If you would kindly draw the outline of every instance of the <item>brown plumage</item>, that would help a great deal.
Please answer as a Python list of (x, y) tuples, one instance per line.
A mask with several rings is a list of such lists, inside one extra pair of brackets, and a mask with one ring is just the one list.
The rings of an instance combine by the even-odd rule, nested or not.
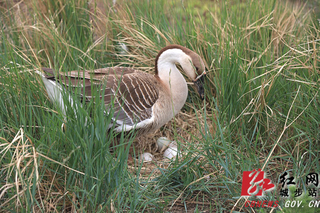
[[(89, 101), (93, 98), (93, 94), (92, 90), (100, 91), (100, 97), (104, 102), (106, 106), (106, 113), (110, 112), (111, 105), (114, 112), (114, 121), (117, 125), (114, 131), (128, 131), (135, 128), (139, 134), (146, 134), (154, 131), (162, 126), (178, 113), (184, 104), (188, 93), (186, 82), (174, 64), (179, 63), (188, 76), (194, 81), (199, 79), (200, 75), (206, 74), (204, 64), (199, 55), (184, 47), (177, 45), (169, 45), (161, 50), (156, 58), (155, 65), (155, 76), (135, 69), (122, 67), (114, 67), (82, 71), (73, 71), (56, 73), (51, 68), (42, 68), (47, 75), (41, 75), (46, 87), (50, 99), (63, 105), (62, 101), (58, 97), (62, 87), (81, 88), (81, 95), (84, 100)], [(202, 84), (197, 80), (197, 87)], [(57, 87), (56, 81), (59, 83)]]

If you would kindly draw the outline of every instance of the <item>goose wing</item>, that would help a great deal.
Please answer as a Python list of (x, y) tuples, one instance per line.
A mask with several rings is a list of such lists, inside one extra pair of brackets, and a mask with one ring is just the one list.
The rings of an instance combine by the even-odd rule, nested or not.
[(65, 87), (80, 88), (80, 93), (82, 100), (89, 101), (93, 98), (97, 98), (98, 95), (104, 102), (106, 106), (106, 113), (114, 112), (114, 121), (119, 125), (127, 125), (132, 126), (153, 117), (152, 108), (159, 97), (159, 90), (157, 83), (152, 75), (129, 68), (119, 67), (115, 67), (113, 68), (105, 68), (88, 71), (71, 71), (55, 75), (53, 70), (49, 68), (42, 68), (45, 72), (51, 74), (46, 76), (47, 79), (57, 81)]

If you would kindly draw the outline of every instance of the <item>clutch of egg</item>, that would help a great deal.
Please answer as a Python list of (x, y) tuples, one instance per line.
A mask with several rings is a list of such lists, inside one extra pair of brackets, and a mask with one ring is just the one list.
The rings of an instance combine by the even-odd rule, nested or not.
[[(180, 155), (180, 153), (178, 150), (177, 144), (175, 141), (171, 141), (167, 138), (165, 137), (161, 137), (157, 140), (158, 150), (160, 151), (165, 149), (163, 156), (164, 159), (171, 159), (175, 157)], [(150, 153), (146, 152), (140, 155), (140, 160), (142, 160), (144, 162), (149, 162), (154, 160), (154, 156)]]

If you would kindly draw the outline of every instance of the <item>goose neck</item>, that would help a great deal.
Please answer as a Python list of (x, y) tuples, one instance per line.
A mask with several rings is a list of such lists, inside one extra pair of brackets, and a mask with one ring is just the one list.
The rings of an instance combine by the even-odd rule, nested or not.
[(168, 55), (163, 53), (163, 58), (162, 55), (160, 56), (157, 65), (157, 75), (158, 77), (165, 86), (170, 92), (171, 100), (173, 104), (174, 115), (175, 114), (177, 114), (183, 106), (187, 98), (188, 92), (187, 84), (185, 79), (181, 73), (176, 66), (176, 62), (180, 64), (181, 55), (176, 54), (172, 54)]

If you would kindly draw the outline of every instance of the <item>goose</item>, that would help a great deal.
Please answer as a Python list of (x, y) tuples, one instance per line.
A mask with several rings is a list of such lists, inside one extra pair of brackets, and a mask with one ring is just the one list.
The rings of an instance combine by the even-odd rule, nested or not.
[[(104, 93), (100, 97), (104, 102), (106, 107), (104, 112), (109, 113), (112, 106), (113, 108), (113, 126), (113, 130), (117, 132), (134, 130), (138, 135), (144, 135), (152, 133), (164, 125), (169, 121), (177, 114), (185, 104), (188, 94), (188, 89), (186, 80), (177, 66), (178, 63), (186, 75), (186, 76), (192, 80), (202, 100), (204, 96), (204, 88), (203, 83), (206, 72), (204, 62), (198, 54), (185, 47), (178, 45), (169, 45), (160, 50), (155, 60), (155, 74), (150, 74), (133, 68), (123, 67), (110, 67), (92, 70), (79, 71), (57, 72), (50, 68), (42, 68), (46, 76), (41, 72), (37, 71), (41, 76), (50, 100), (56, 102), (65, 114), (62, 92), (65, 88), (81, 88), (81, 95), (84, 100), (89, 101), (93, 98), (92, 90), (95, 89)], [(73, 102), (72, 98), (69, 94), (69, 101)]]

